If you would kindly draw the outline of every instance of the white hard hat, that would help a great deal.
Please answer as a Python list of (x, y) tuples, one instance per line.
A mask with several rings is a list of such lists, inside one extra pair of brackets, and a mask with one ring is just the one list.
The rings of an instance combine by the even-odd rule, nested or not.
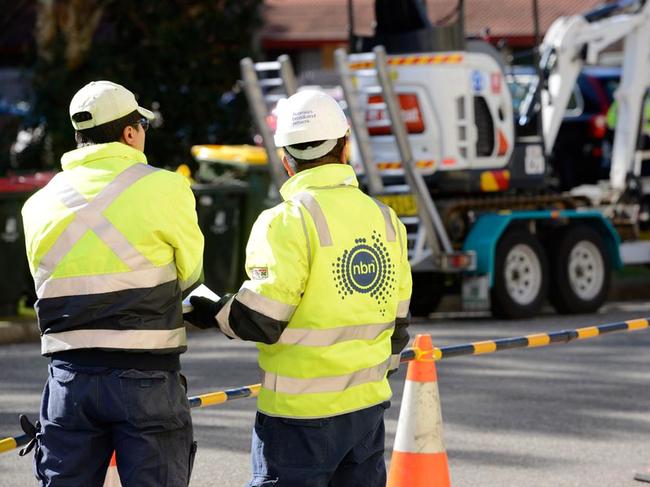
[(277, 109), (277, 123), (274, 139), (276, 147), (283, 147), (315, 141), (327, 141), (322, 144), (304, 150), (288, 149), (291, 154), (298, 158), (308, 160), (320, 157), (328, 153), (336, 145), (336, 141), (347, 134), (349, 127), (345, 114), (334, 98), (324, 92), (310, 89), (301, 91), (286, 99), (279, 101)]
[[(133, 93), (121, 85), (108, 81), (93, 81), (81, 88), (72, 98), (69, 109), (72, 125), (77, 130), (83, 130), (116, 120), (137, 110), (143, 117), (151, 120), (155, 118), (153, 112), (139, 106)], [(89, 112), (90, 119), (75, 121), (72, 117), (79, 112)]]

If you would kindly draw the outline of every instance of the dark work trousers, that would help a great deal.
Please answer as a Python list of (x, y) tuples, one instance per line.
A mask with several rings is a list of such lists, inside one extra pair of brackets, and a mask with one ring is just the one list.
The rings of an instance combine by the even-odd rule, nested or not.
[(42, 486), (89, 487), (102, 487), (112, 452), (116, 451), (118, 470), (123, 487), (184, 487), (188, 485), (195, 447), (193, 438), (189, 404), (178, 372), (160, 371), (147, 371), (80, 366), (58, 362), (49, 366), (49, 376), (44, 390), (40, 412), (41, 430), (38, 434), (34, 460), (35, 473)]
[(391, 403), (386, 402), (379, 405), (343, 415), (320, 419), (292, 419), (272, 417), (258, 412), (253, 433), (251, 454), (253, 478), (247, 487), (384, 487), (386, 483), (386, 472), (384, 458), (384, 411)]

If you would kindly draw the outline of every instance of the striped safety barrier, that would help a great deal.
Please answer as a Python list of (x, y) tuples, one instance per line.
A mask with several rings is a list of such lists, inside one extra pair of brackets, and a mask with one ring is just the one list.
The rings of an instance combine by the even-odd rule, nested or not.
[(568, 330), (546, 333), (533, 334), (519, 337), (507, 338), (475, 342), (467, 344), (442, 347), (434, 347), (433, 351), (422, 352), (416, 349), (409, 349), (402, 352), (401, 362), (431, 358), (438, 360), (466, 355), (478, 355), (519, 348), (535, 348), (555, 344), (561, 344), (576, 340), (583, 340), (614, 332), (633, 331), (649, 328), (649, 319), (643, 318), (634, 320)]
[[(457, 64), (463, 61), (463, 54), (436, 54), (434, 55), (419, 55), (397, 56), (390, 56), (387, 60), (388, 65), (393, 66), (429, 65), (434, 64)], [(375, 64), (373, 60), (354, 62), (349, 63), (349, 68), (353, 70), (369, 69), (374, 68)]]
[[(200, 408), (224, 403), (231, 400), (249, 397), (256, 397), (259, 393), (261, 384), (255, 384), (246, 386), (214, 392), (188, 397), (190, 408)], [(30, 437), (26, 434), (15, 437), (10, 437), (0, 440), (0, 454), (25, 445), (30, 441)]]
[(15, 449), (28, 443), (30, 439), (30, 437), (26, 435), (22, 435), (15, 437), (10, 437), (0, 440), (0, 453), (2, 453)]
[[(649, 328), (650, 322), (648, 318), (632, 320), (608, 324), (554, 332), (533, 334), (524, 336), (475, 342), (466, 344), (443, 347), (433, 347), (433, 350), (421, 350), (417, 348), (411, 348), (404, 350), (401, 354), (400, 362), (408, 362), (414, 360), (439, 360), (466, 355), (478, 355), (519, 348), (535, 348), (555, 344), (563, 344), (575, 340), (582, 340), (592, 338), (611, 333), (633, 331)], [(256, 384), (188, 397), (190, 408), (200, 408), (224, 403), (232, 400), (249, 397), (256, 397), (259, 393), (261, 384)], [(0, 440), (0, 454), (27, 444), (30, 439), (26, 434), (15, 437), (10, 437)]]
[(191, 408), (200, 408), (220, 404), (225, 402), (231, 400), (249, 397), (256, 397), (259, 393), (262, 384), (255, 384), (237, 388), (204, 394), (187, 398)]

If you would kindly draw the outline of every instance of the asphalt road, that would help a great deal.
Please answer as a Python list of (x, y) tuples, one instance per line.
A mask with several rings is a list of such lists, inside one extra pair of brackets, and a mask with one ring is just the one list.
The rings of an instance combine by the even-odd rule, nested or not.
[[(445, 440), (454, 487), (506, 486), (556, 486), (640, 487), (646, 485), (633, 480), (634, 473), (650, 465), (650, 330), (615, 334), (570, 344), (447, 359), (437, 363)], [(248, 456), (255, 401), (247, 398), (192, 412), (199, 447), (191, 486), (242, 486), (249, 477)], [(431, 333), (435, 344), (441, 346), (607, 323), (650, 315), (650, 307), (640, 301), (611, 306), (599, 315), (557, 316), (550, 314), (519, 322), (496, 321), (486, 318), (459, 318), (452, 315), (439, 315), (412, 325), (412, 333)], [(191, 395), (258, 382), (254, 346), (228, 340), (214, 332), (197, 331), (190, 334), (190, 350), (184, 357), (184, 372), (189, 379)], [(0, 437), (18, 434), (17, 415), (21, 412), (37, 413), (47, 362), (39, 356), (38, 343), (5, 346), (0, 348)], [(15, 452), (0, 454), (0, 486), (36, 485), (31, 474), (31, 459), (19, 458)], [(391, 379), (395, 395), (386, 419), (388, 459), (394, 437), (405, 373), (403, 369)]]

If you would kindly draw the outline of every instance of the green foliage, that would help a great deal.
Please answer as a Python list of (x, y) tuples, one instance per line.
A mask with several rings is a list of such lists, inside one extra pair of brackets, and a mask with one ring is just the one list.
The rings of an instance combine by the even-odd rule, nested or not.
[(106, 3), (104, 16), (97, 31), (90, 51), (81, 66), (73, 71), (67, 69), (64, 59), (64, 38), (59, 34), (54, 60), (47, 62), (41, 58), (37, 63), (34, 82), (37, 95), (37, 110), (45, 115), (52, 138), (53, 152), (57, 160), (62, 152), (74, 148), (73, 134), (68, 117), (68, 102), (78, 89), (91, 80), (106, 79), (122, 84), (135, 93), (141, 106), (156, 108), (162, 114), (163, 124), (147, 133), (146, 152), (151, 163), (160, 166), (174, 167), (183, 162), (189, 162), (191, 145), (205, 143), (247, 143), (250, 137), (250, 123), (245, 105), (234, 111), (220, 103), (221, 96), (235, 85), (239, 75), (239, 59), (251, 55), (254, 32), (260, 24), (259, 11), (261, 0), (142, 0), (136, 3), (125, 0), (113, 0)]

